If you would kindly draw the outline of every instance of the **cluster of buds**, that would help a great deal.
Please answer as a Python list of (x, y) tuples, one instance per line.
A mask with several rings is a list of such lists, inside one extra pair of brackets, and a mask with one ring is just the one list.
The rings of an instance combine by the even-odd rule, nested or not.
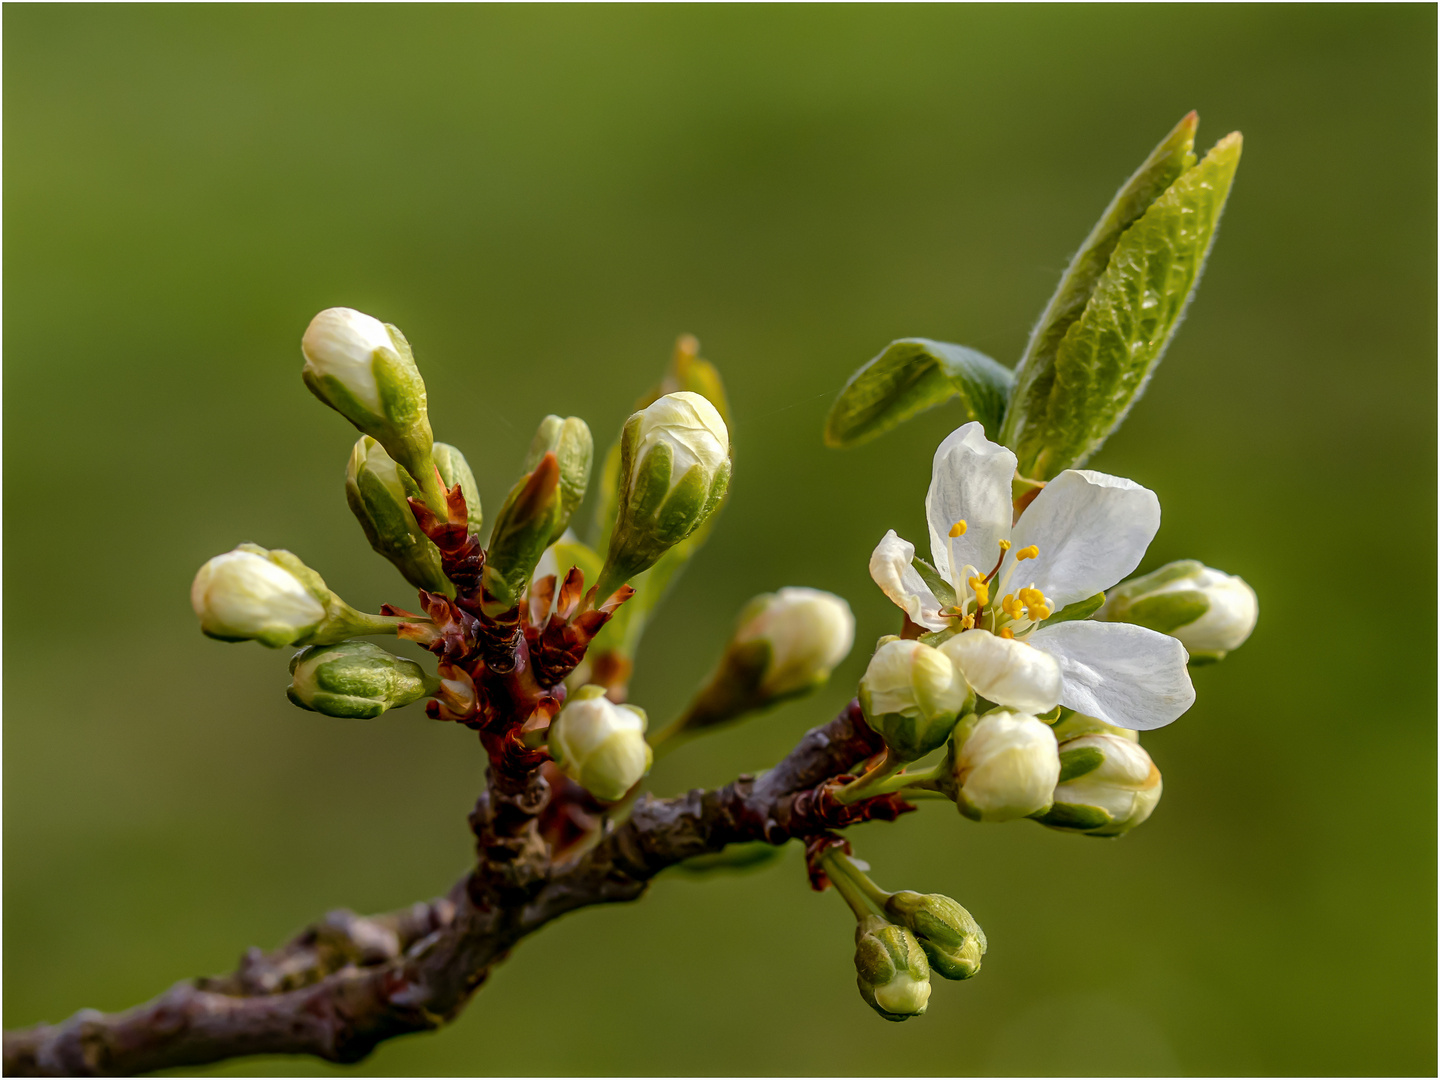
[[(614, 453), (620, 466), (603, 498), (608, 553), (559, 566), (568, 524), (587, 495), (595, 451), (590, 428), (578, 417), (547, 416), (538, 427), (517, 481), (494, 515), (486, 542), (477, 479), (459, 448), (433, 440), (426, 388), (409, 344), (399, 328), (347, 307), (318, 313), (302, 336), (303, 380), (312, 393), (359, 430), (345, 473), (346, 500), (372, 549), (390, 562), (419, 595), (419, 615), (387, 604), (377, 616), (358, 611), (336, 596), (318, 574), (289, 552), (245, 544), (204, 564), (194, 580), (191, 599), (203, 631), (216, 639), (296, 648), (287, 695), (298, 707), (336, 717), (369, 718), (428, 697), (427, 715), (478, 729), (495, 769), (533, 769), (548, 757), (556, 770), (602, 802), (621, 801), (645, 775), (653, 758), (643, 709), (607, 701), (602, 687), (579, 687), (567, 700), (563, 682), (631, 591), (625, 583), (698, 531), (724, 497), (730, 474), (730, 435), (717, 407), (690, 383), (724, 403), (719, 379), (688, 338), (682, 368), (697, 378), (650, 401), (627, 420)], [(799, 694), (822, 682), (852, 643), (854, 622), (843, 600), (807, 590), (783, 590), (741, 621), (736, 654), (747, 662), (746, 710)], [(395, 635), (425, 646), (439, 658), (437, 675), (358, 637)], [(536, 574), (548, 549), (557, 557), (554, 573)]]
[(844, 853), (844, 842), (823, 842), (810, 856), (819, 863), (821, 885), (833, 884), (856, 918), (854, 959), (861, 998), (884, 1019), (901, 1022), (926, 1012), (931, 993), (930, 979), (932, 972), (950, 980), (966, 980), (978, 973), (987, 945), (985, 934), (967, 910), (949, 896), (904, 891), (888, 894), (865, 873), (868, 867)]

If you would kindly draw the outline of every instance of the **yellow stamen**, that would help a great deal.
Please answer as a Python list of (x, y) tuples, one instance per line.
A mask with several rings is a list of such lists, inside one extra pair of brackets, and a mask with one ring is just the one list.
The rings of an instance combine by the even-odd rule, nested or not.
[(1043, 605), (1045, 601), (1045, 597), (1041, 591), (1033, 588), (1021, 588), (1018, 593), (1020, 601), (1027, 606)]
[(975, 592), (977, 604), (977, 608), (982, 608), (987, 604), (989, 599), (988, 586), (984, 579), (978, 576), (971, 576), (967, 582)]
[(966, 533), (968, 527), (966, 520), (959, 520), (953, 525), (949, 531), (950, 538), (958, 538)]
[(1010, 550), (1011, 546), (1011, 541), (1002, 538), (998, 543), (1002, 554)]
[(1043, 620), (1049, 617), (1052, 613), (1050, 609), (1042, 604), (1028, 607), (1029, 618), (1035, 621)]
[(1001, 605), (1003, 611), (1013, 619), (1019, 620), (1024, 617), (1023, 604), (1013, 595), (1006, 595), (1003, 599)]
[(1009, 640), (1014, 638), (1014, 632), (1008, 627), (1004, 627), (999, 630), (998, 635), (1000, 638)]
[(968, 630), (973, 629), (975, 620), (973, 615), (966, 614), (961, 620), (961, 626), (962, 630)]
[(1031, 545), (1016, 551), (1016, 562), (1037, 558), (1039, 553), (1037, 545)]

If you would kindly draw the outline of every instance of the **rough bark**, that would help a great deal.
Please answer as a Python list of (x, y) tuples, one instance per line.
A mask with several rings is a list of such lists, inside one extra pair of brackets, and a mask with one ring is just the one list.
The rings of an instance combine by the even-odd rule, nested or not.
[[(781, 764), (759, 777), (743, 777), (718, 790), (694, 790), (678, 798), (639, 797), (629, 817), (564, 862), (554, 864), (538, 829), (515, 828), (517, 808), (538, 815), (544, 807), (544, 781), (531, 772), (521, 790), (493, 780), (471, 820), (480, 842), (477, 866), (443, 898), (385, 915), (364, 918), (345, 911), (333, 912), (272, 953), (251, 948), (232, 975), (184, 981), (147, 1003), (113, 1015), (85, 1009), (58, 1025), (43, 1024), (4, 1035), (5, 1075), (124, 1075), (171, 1067), (195, 1066), (241, 1055), (303, 1053), (338, 1062), (357, 1062), (387, 1038), (441, 1026), (459, 1013), (496, 963), (518, 942), (561, 914), (589, 905), (637, 899), (657, 872), (693, 856), (717, 852), (731, 842), (807, 840), (859, 820), (893, 817), (909, 807), (891, 796), (843, 807), (833, 800), (834, 779), (881, 749), (853, 702), (835, 720), (811, 730)], [(523, 843), (495, 843), (497, 820), (504, 836)]]

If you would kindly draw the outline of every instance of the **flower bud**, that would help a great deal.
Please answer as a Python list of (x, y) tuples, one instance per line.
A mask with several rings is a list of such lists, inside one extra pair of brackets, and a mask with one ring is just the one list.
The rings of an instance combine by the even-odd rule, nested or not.
[(955, 799), (962, 814), (976, 821), (997, 822), (1038, 814), (1049, 809), (1061, 768), (1054, 734), (1046, 724), (1032, 716), (999, 709), (978, 717), (970, 717), (958, 724), (952, 737), (946, 793)]
[(426, 390), (407, 341), (397, 328), (350, 308), (329, 308), (313, 318), (302, 339), (303, 379), (313, 394), (383, 446), (389, 455), (406, 469), (426, 493), (433, 510), (443, 514), (444, 500), (433, 477), (432, 434), (428, 418)]
[(631, 416), (622, 432), (619, 503), (599, 592), (602, 596), (653, 565), (667, 550), (692, 534), (717, 507), (728, 487), (731, 468), (728, 430), (718, 411), (707, 399), (691, 391), (666, 394), (643, 410)]
[(1068, 740), (1089, 734), (1101, 734), (1112, 735), (1133, 742), (1139, 743), (1139, 731), (1120, 728), (1095, 718), (1078, 713), (1071, 712), (1050, 725), (1058, 743), (1063, 744)]
[(518, 602), (552, 538), (561, 519), (562, 506), (558, 462), (554, 452), (546, 452), (533, 470), (517, 481), (499, 511), (486, 552), (482, 581), (488, 597), (487, 614), (497, 615)]
[(986, 935), (967, 910), (951, 898), (940, 894), (921, 894), (911, 891), (901, 891), (890, 896), (885, 906), (889, 915), (914, 933), (927, 957), (932, 970), (949, 979), (967, 979), (978, 973), (987, 945)]
[(859, 701), (868, 725), (883, 738), (892, 754), (902, 761), (914, 761), (944, 744), (954, 728), (957, 718), (973, 699), (969, 688), (948, 657), (942, 651), (914, 640), (884, 639), (874, 654), (859, 687)]
[(411, 585), (432, 592), (454, 593), (442, 570), (439, 552), (419, 527), (407, 499), (420, 496), (420, 490), (408, 473), (395, 462), (374, 439), (367, 435), (357, 440), (348, 464), (346, 478), (347, 501), (373, 550), (390, 560)]
[(1099, 836), (1119, 836), (1145, 821), (1158, 803), (1163, 787), (1160, 773), (1147, 753), (1137, 743), (1108, 734), (1088, 734), (1064, 742), (1059, 746), (1060, 781), (1054, 792), (1054, 806), (1037, 820), (1054, 828)]
[(394, 655), (372, 643), (353, 640), (334, 645), (311, 646), (298, 652), (290, 662), (291, 683), (286, 694), (296, 706), (334, 717), (353, 718), (373, 718), (391, 708), (397, 708), (421, 699), (439, 687), (439, 679), (428, 679), (418, 663)]
[(466, 502), (468, 530), (471, 534), (481, 535), (483, 520), (482, 504), (473, 473), (464, 455), (452, 445), (436, 441), (433, 445), (433, 460), (442, 482), (447, 489), (459, 485)]
[(592, 436), (587, 424), (578, 417), (563, 418), (549, 414), (541, 423), (532, 441), (525, 465), (526, 471), (532, 471), (548, 452), (555, 454), (559, 473), (560, 515), (550, 542), (557, 540), (564, 532), (574, 512), (583, 500), (589, 483), (594, 449)]
[(562, 772), (601, 800), (618, 801), (647, 774), (652, 760), (652, 752), (644, 737), (647, 720), (645, 712), (636, 706), (612, 704), (605, 696), (605, 688), (591, 685), (581, 688), (566, 704), (550, 725), (548, 739), (550, 752)]
[(234, 550), (210, 559), (197, 573), (191, 588), (191, 602), (206, 635), (227, 642), (254, 640), (273, 648), (295, 645), (333, 644), (359, 634), (392, 633), (402, 619), (367, 615), (348, 606), (327, 587), (322, 578), (288, 550), (268, 550), (255, 544), (241, 544)]
[(763, 645), (767, 655), (758, 691), (761, 697), (771, 700), (807, 691), (827, 681), (833, 668), (847, 656), (854, 642), (855, 621), (847, 601), (833, 594), (807, 587), (785, 587), (775, 593), (758, 595), (743, 611), (732, 641), (738, 647)]
[(925, 954), (911, 930), (887, 922), (877, 916), (868, 916), (857, 924), (855, 962), (858, 986), (863, 999), (884, 1018), (893, 1021), (903, 1021), (925, 1012), (930, 994), (930, 969)]
[(1253, 589), (1242, 579), (1210, 568), (1194, 560), (1182, 560), (1114, 588), (1095, 618), (1134, 623), (1178, 638), (1190, 654), (1192, 663), (1217, 661), (1247, 640), (1258, 619), (1258, 600)]

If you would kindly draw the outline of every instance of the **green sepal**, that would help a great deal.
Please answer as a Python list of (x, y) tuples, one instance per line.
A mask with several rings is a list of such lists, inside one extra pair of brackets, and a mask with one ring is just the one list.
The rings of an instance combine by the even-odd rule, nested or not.
[(940, 602), (942, 607), (953, 607), (956, 603), (956, 596), (952, 585), (941, 575), (937, 569), (918, 555), (912, 559), (912, 564), (925, 583)]
[(1060, 769), (1058, 783), (1064, 783), (1090, 773), (1104, 764), (1105, 758), (1103, 751), (1094, 747), (1081, 747), (1069, 750), (1061, 749), (1059, 753)]
[(834, 402), (827, 417), (824, 436), (826, 444), (837, 449), (862, 444), (922, 412), (959, 397), (967, 421), (979, 420), (991, 436), (998, 432), (1014, 378), (1013, 373), (988, 356), (967, 347), (919, 338), (908, 338), (895, 341), (852, 375)]
[(1044, 627), (1064, 622), (1087, 619), (1100, 609), (1105, 603), (1106, 595), (1103, 591), (1088, 598), (1071, 603), (1040, 623), (1040, 627)]
[(587, 424), (578, 417), (562, 418), (553, 414), (545, 417), (539, 426), (530, 446), (524, 467), (528, 471), (533, 470), (547, 452), (555, 453), (560, 474), (560, 493), (561, 511), (552, 540), (558, 539), (568, 525), (573, 514), (583, 500), (589, 483), (593, 454), (593, 438)]
[(1213, 240), (1240, 157), (1241, 141), (1237, 132), (1221, 140), (1198, 165), (1183, 174), (1151, 204), (1140, 219), (1120, 236), (1080, 318), (1069, 327), (1055, 349), (1052, 384), (1043, 402), (1033, 392), (1005, 442), (1016, 451), (1020, 476), (1047, 480), (1067, 468), (1082, 464), (1122, 421), (1157, 366), (1188, 303)]
[(1168, 634), (1199, 619), (1209, 611), (1210, 602), (1205, 593), (1199, 590), (1176, 590), (1143, 597), (1118, 609), (1117, 613), (1123, 613), (1123, 620)]
[(1110, 824), (1112, 819), (1106, 811), (1097, 807), (1071, 804), (1055, 803), (1049, 810), (1042, 814), (1034, 816), (1034, 820), (1053, 828), (1078, 831), (1087, 831), (1103, 827)]

